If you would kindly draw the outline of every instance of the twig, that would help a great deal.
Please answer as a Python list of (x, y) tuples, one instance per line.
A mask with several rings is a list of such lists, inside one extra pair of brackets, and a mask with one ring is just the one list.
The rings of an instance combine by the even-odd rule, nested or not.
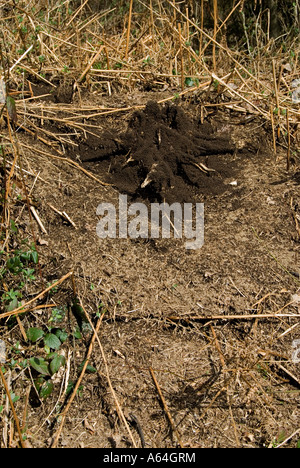
[(31, 385), (27, 388), (26, 393), (26, 397), (23, 411), (22, 424), (21, 428), (24, 432), (26, 428), (26, 423), (28, 410), (29, 396), (30, 398)]
[(279, 448), (285, 444), (292, 438), (300, 432), (300, 428), (299, 428), (295, 431), (282, 442), (280, 444), (276, 445), (276, 447), (274, 448)]
[(152, 40), (153, 42), (154, 40), (154, 24), (153, 7), (152, 0), (150, 0), (150, 32)]
[(14, 174), (14, 172), (16, 164), (18, 157), (18, 153), (10, 134), (10, 140), (14, 149), (14, 158), (12, 164), (11, 169), (9, 173), (8, 177), (6, 181), (5, 194), (5, 205), (7, 202), (11, 191), (10, 182)]
[(32, 206), (31, 205), (30, 209), (39, 226), (41, 230), (44, 234), (47, 234), (47, 231), (44, 226), (41, 220), (34, 207)]
[(129, 13), (128, 23), (127, 30), (126, 43), (125, 60), (126, 62), (128, 59), (128, 54), (129, 46), (130, 34), (131, 26), (132, 16), (133, 0), (130, 0)]
[(66, 212), (62, 212), (57, 209), (52, 205), (49, 203), (47, 203), (49, 207), (63, 218), (67, 220), (76, 230), (77, 228), (75, 224), (67, 214)]
[[(30, 310), (32, 310), (27, 307), (42, 297), (47, 293), (54, 288), (58, 286), (62, 283), (72, 275), (73, 275), (73, 271), (71, 271), (65, 275), (60, 279), (45, 289), (31, 300), (20, 306), (12, 311), (6, 313), (0, 314), (0, 319), (21, 313), (24, 313)], [(42, 306), (45, 307), (47, 306)]]
[(214, 40), (213, 45), (213, 69), (215, 73), (216, 71), (216, 40), (217, 30), (218, 12), (218, 7), (217, 0), (213, 0), (213, 7), (214, 23), (213, 36)]
[(9, 72), (13, 72), (12, 71), (23, 59), (31, 50), (33, 47), (33, 45), (31, 45), (23, 54), (14, 64), (10, 67)]
[(81, 382), (83, 378), (93, 350), (93, 346), (99, 329), (102, 321), (102, 320), (103, 315), (98, 321), (97, 326), (96, 324), (96, 329), (94, 329), (94, 333), (90, 343), (88, 351), (85, 362), (80, 375), (77, 381), (71, 396), (68, 402), (64, 411), (60, 414), (61, 420), (61, 422), (55, 437), (52, 445), (51, 448), (56, 448), (62, 429), (68, 412), (71, 405), (77, 393), (77, 391)]
[(38, 310), (48, 308), (53, 308), (57, 306), (54, 304), (43, 304), (45, 305), (36, 306), (21, 310), (16, 313), (14, 313), (14, 311), (0, 314), (0, 319), (6, 318), (11, 316), (12, 315), (18, 316), (18, 315), (29, 312), (33, 312), (36, 310)]
[(159, 385), (153, 370), (152, 367), (149, 367), (149, 370), (157, 390), (159, 395), (165, 411), (171, 426), (172, 430), (176, 436), (176, 437), (181, 448), (185, 448), (181, 440), (181, 438), (178, 432), (174, 422), (167, 405), (164, 397), (162, 393)]
[[(192, 25), (194, 29), (201, 33), (206, 38), (221, 49), (222, 50), (227, 53), (231, 60), (239, 67), (249, 76), (257, 82), (262, 88), (267, 90), (268, 92), (272, 93), (272, 90), (264, 83), (257, 78), (244, 66), (237, 60), (229, 50), (227, 47), (225, 47), (217, 41), (207, 33), (206, 33), (204, 29), (199, 27), (196, 23), (187, 17), (174, 3), (169, 0), (165, 0), (172, 6), (172, 8), (176, 11), (187, 21)], [(197, 58), (197, 54), (195, 54)]]
[[(203, 34), (204, 16), (204, 0), (201, 0), (201, 19), (199, 31), (200, 31), (199, 46), (199, 58), (202, 59), (203, 49), (202, 50), (203, 38)], [(189, 20), (186, 21), (189, 22)]]
[(291, 170), (290, 169), (290, 163), (291, 145), (290, 129), (289, 120), (289, 111), (287, 107), (286, 112), (286, 116), (287, 134), (288, 143), (287, 152), (287, 171)]
[[(270, 314), (266, 313), (264, 314), (247, 314), (225, 315), (221, 315), (203, 316), (199, 315), (193, 316), (182, 316), (184, 317), (176, 316), (168, 316), (167, 319), (175, 321), (200, 321), (223, 320), (241, 320), (264, 319), (270, 319), (287, 317), (296, 318), (300, 318), (300, 314), (282, 314), (284, 313)], [(289, 304), (288, 305), (292, 304), (292, 302)]]
[(1, 364), (0, 367), (0, 376), (8, 398), (12, 411), (14, 419), (18, 433), (20, 441), (22, 448), (26, 448), (26, 446), (24, 442), (20, 426), (18, 417), (15, 410), (13, 402), (11, 397), (10, 392), (8, 387), (4, 376), (2, 371)]
[(178, 23), (179, 44), (180, 55), (181, 65), (181, 86), (182, 92), (184, 89), (184, 65), (183, 54), (182, 41), (181, 24), (182, 23)]
[(258, 112), (266, 118), (267, 116), (267, 114), (260, 108), (250, 101), (245, 97), (237, 91), (230, 87), (225, 81), (218, 77), (215, 73), (211, 73), (212, 78), (217, 81), (228, 90), (228, 92), (237, 96), (251, 106)]
[[(239, 0), (239, 2), (235, 5), (227, 16), (224, 20), (220, 25), (216, 31), (216, 34), (214, 34), (214, 38), (216, 41), (216, 35), (220, 32), (223, 27), (228, 21), (234, 12), (240, 5), (245, 0)], [(203, 55), (206, 49), (207, 49), (211, 42), (211, 40), (209, 40), (205, 45), (205, 46), (202, 51), (202, 53)], [(200, 28), (203, 29), (203, 22), (202, 20)], [(203, 0), (202, 1), (201, 9), (203, 10)], [(201, 57), (201, 54), (198, 55)], [(202, 34), (201, 32), (200, 34)]]
[(272, 129), (272, 134), (273, 148), (274, 154), (275, 156), (277, 152), (276, 143), (276, 136), (274, 120), (274, 111), (273, 106), (270, 106), (270, 117)]
[[(134, 447), (135, 448), (137, 448), (137, 446), (123, 412), (115, 392), (113, 388), (109, 374), (109, 371), (106, 357), (101, 343), (97, 333), (90, 319), (90, 318), (82, 304), (80, 300), (80, 304), (88, 321), (92, 328), (94, 332), (99, 346), (106, 371), (106, 376), (110, 389), (111, 392), (114, 399), (119, 417), (123, 422), (125, 426)], [(104, 316), (104, 314), (102, 314), (100, 320), (102, 320)]]
[(101, 45), (99, 50), (94, 56), (85, 69), (80, 76), (78, 80), (79, 83), (85, 78), (88, 72), (99, 57), (101, 53), (105, 46)]
[(67, 28), (74, 20), (80, 12), (88, 2), (90, 0), (85, 0), (83, 4), (82, 5), (82, 1), (80, 6), (71, 17), (67, 24), (66, 25)]
[(279, 116), (280, 114), (280, 108), (278, 92), (278, 87), (277, 83), (276, 74), (275, 59), (273, 59), (272, 62), (272, 66), (273, 78), (275, 94), (276, 101), (276, 105), (278, 113)]
[(300, 380), (296, 376), (283, 366), (275, 361), (274, 363), (284, 372), (293, 380), (299, 385), (300, 385)]
[[(100, 184), (100, 185), (107, 186), (112, 186), (112, 184), (106, 183), (102, 181), (96, 177), (91, 173), (79, 165), (79, 164), (72, 160), (68, 158), (60, 156), (52, 155), (54, 154), (47, 153), (36, 148), (33, 150), (48, 157), (66, 162), (68, 164), (75, 167), (81, 171), (90, 178), (94, 180)], [(32, 150), (32, 147), (29, 146), (23, 143), (20, 143), (20, 145), (28, 149)]]
[(221, 349), (218, 338), (217, 337), (214, 329), (212, 325), (213, 324), (210, 324), (210, 328), (213, 335), (215, 345), (219, 354), (220, 360), (223, 368), (227, 367), (226, 366), (224, 356), (221, 350)]

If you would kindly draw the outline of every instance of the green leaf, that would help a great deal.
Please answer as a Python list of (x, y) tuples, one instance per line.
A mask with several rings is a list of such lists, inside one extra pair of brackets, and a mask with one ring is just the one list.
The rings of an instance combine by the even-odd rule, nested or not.
[(69, 380), (68, 383), (66, 390), (66, 395), (69, 395), (72, 391), (74, 389), (75, 385), (73, 381)]
[(51, 380), (47, 380), (42, 386), (40, 389), (39, 394), (42, 398), (46, 398), (52, 393), (53, 389), (54, 388), (53, 383)]
[(11, 228), (12, 233), (17, 233), (18, 231), (18, 229), (15, 224), (14, 220), (11, 220), (10, 224), (12, 225), (10, 226)]
[(44, 333), (44, 331), (40, 328), (34, 327), (32, 327), (28, 329), (26, 333), (29, 340), (34, 343), (38, 341), (39, 339), (43, 337)]
[(14, 257), (12, 257), (7, 260), (6, 265), (8, 269), (11, 273), (18, 273), (22, 270), (23, 266), (22, 261), (21, 263), (20, 257), (16, 256)]
[(96, 373), (97, 371), (98, 370), (94, 367), (88, 364), (86, 370), (86, 372), (92, 373)]
[(11, 392), (10, 395), (13, 403), (17, 402), (20, 398), (20, 396), (17, 396), (15, 393)]
[(79, 327), (76, 327), (76, 329), (74, 329), (74, 333), (73, 334), (74, 338), (79, 339), (83, 338), (82, 337), (82, 335), (80, 331)]
[(38, 262), (38, 254), (36, 250), (32, 250), (31, 255), (32, 260), (36, 265)]
[(25, 251), (27, 252), (19, 252), (21, 261), (26, 263), (30, 261), (31, 256), (31, 252), (29, 251)]
[[(89, 363), (86, 368), (86, 372), (91, 373), (96, 373), (97, 371), (97, 369), (92, 366)], [(80, 364), (79, 369), (81, 372), (85, 364), (86, 360), (85, 360)]]
[(43, 358), (33, 357), (34, 358), (30, 358), (29, 362), (30, 362), (31, 367), (35, 369), (38, 372), (43, 375), (49, 375), (49, 369), (48, 364)]
[(58, 328), (56, 329), (55, 329), (54, 333), (59, 339), (62, 343), (66, 341), (68, 337), (68, 333), (65, 330)]
[(63, 355), (59, 355), (57, 354), (53, 359), (50, 364), (50, 370), (52, 374), (52, 375), (56, 373), (59, 369), (59, 368), (65, 364), (65, 358)]
[(45, 345), (53, 349), (57, 349), (60, 347), (61, 343), (60, 339), (55, 335), (51, 333), (49, 333), (45, 335), (44, 340)]
[(185, 85), (189, 87), (195, 86), (193, 85), (195, 84), (193, 79), (191, 77), (187, 77), (185, 80)]
[(16, 309), (17, 307), (18, 309), (18, 301), (17, 297), (14, 297), (9, 303), (6, 309), (8, 313), (9, 312), (10, 312)]

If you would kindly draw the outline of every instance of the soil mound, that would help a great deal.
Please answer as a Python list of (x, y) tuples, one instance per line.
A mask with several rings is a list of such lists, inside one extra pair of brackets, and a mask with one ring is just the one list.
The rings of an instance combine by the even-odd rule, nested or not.
[(211, 123), (207, 122), (201, 123), (199, 119), (190, 117), (179, 105), (168, 103), (161, 105), (150, 100), (143, 110), (135, 111), (129, 121), (127, 129), (123, 134), (116, 136), (111, 131), (107, 131), (98, 139), (92, 136), (80, 145), (80, 155), (83, 163), (97, 163), (98, 166), (109, 160), (108, 172), (110, 180), (120, 191), (133, 197), (147, 199), (151, 201), (182, 202), (194, 201), (196, 195), (213, 195), (223, 193), (228, 187), (227, 179), (234, 176), (235, 165), (232, 160), (237, 148), (229, 132), (217, 132)]

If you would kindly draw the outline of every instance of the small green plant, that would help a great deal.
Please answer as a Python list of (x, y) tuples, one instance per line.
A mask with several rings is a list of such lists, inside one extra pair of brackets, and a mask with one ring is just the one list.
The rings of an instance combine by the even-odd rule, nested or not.
[[(58, 289), (58, 287), (53, 287), (49, 292), (49, 296), (51, 296), (57, 293)], [(47, 283), (47, 287), (49, 287), (54, 283), (57, 281), (55, 280), (51, 282), (49, 282)]]
[[(97, 371), (97, 369), (91, 365), (89, 363), (86, 367), (86, 372), (89, 373), (96, 373)], [(79, 371), (81, 372), (86, 362), (86, 360), (82, 361), (82, 362), (79, 367)]]
[(96, 317), (99, 318), (104, 314), (108, 311), (107, 310), (104, 303), (103, 302), (99, 302), (101, 303), (98, 306), (98, 311), (96, 313)]
[(148, 55), (143, 61), (143, 62), (145, 65), (150, 64), (148, 65), (152, 64), (152, 60), (150, 56)]
[(188, 87), (192, 87), (196, 85), (199, 85), (199, 81), (198, 79), (194, 79), (190, 77), (187, 77), (185, 80), (185, 85)]
[(66, 314), (66, 307), (57, 307), (52, 310), (51, 316), (48, 321), (49, 324), (56, 324), (61, 322), (64, 318)]
[(79, 299), (75, 296), (71, 305), (71, 310), (75, 317), (79, 327), (79, 332), (81, 332), (84, 334), (89, 334), (92, 330), (91, 326), (88, 320), (82, 307), (81, 307)]
[[(269, 372), (267, 368), (263, 366), (259, 363), (257, 365), (257, 370), (261, 375), (262, 377), (267, 378), (268, 378), (269, 374)], [(264, 365), (267, 366), (267, 364)]]
[(18, 290), (10, 289), (10, 290), (3, 294), (1, 300), (2, 304), (3, 304), (6, 311), (8, 312), (12, 311), (18, 307), (20, 303), (19, 302), (22, 298), (22, 292)]
[(58, 329), (50, 329), (45, 333), (43, 329), (36, 327), (30, 327), (26, 332), (28, 340), (33, 344), (41, 342), (44, 347), (45, 357), (37, 356), (31, 357), (29, 360), (30, 367), (34, 370), (37, 375), (34, 381), (37, 390), (41, 398), (46, 398), (51, 394), (54, 388), (51, 378), (59, 369), (65, 365), (65, 358), (63, 354), (59, 354), (58, 351), (62, 343), (67, 339), (68, 335), (64, 330)]
[[(59, 326), (66, 316), (67, 306), (60, 306), (53, 309), (46, 327), (31, 327), (27, 329), (26, 334), (30, 343), (35, 346), (37, 353), (28, 360), (28, 364), (34, 373), (34, 382), (38, 393), (41, 398), (46, 398), (51, 395), (54, 389), (52, 378), (65, 364), (65, 357), (60, 350), (63, 343), (65, 343), (69, 337), (69, 334), (63, 327)], [(84, 321), (85, 316), (77, 298), (75, 298), (71, 307), (74, 314), (81, 326), (77, 326), (73, 331), (71, 335), (76, 339), (82, 339), (82, 324), (84, 330), (87, 325)], [(94, 368), (90, 367), (86, 370), (89, 372), (95, 372)], [(20, 366), (20, 362), (17, 364)]]
[(23, 250), (15, 250), (12, 256), (8, 257), (6, 261), (6, 267), (1, 272), (2, 276), (7, 272), (17, 275), (23, 273), (26, 271), (25, 275), (28, 276), (28, 270), (27, 266), (31, 263), (36, 264), (38, 263), (38, 254), (33, 244), (30, 249), (25, 251)]
[(93, 69), (101, 70), (105, 68), (107, 68), (103, 66), (102, 62), (96, 62), (93, 67), (95, 68)]
[(68, 338), (68, 334), (63, 330), (59, 328), (49, 329), (46, 334), (43, 329), (36, 327), (30, 327), (26, 333), (28, 338), (32, 343), (36, 343), (42, 339), (44, 344), (44, 349), (49, 354), (51, 349), (58, 350), (63, 342)]
[[(22, 290), (26, 284), (35, 280), (35, 268), (32, 267), (38, 263), (38, 254), (33, 244), (28, 248), (16, 249), (10, 256), (5, 259), (4, 264), (0, 270), (0, 280), (10, 275), (14, 276), (18, 278), (18, 284), (17, 288), (12, 288), (2, 294), (1, 298), (1, 302), (6, 311), (11, 311), (18, 307), (23, 296)], [(18, 230), (14, 223), (11, 223), (11, 232), (16, 235)]]

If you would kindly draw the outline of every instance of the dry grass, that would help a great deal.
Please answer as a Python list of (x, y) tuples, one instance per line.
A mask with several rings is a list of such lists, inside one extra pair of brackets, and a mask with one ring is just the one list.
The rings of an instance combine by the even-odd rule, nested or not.
[[(242, 8), (242, 2), (238, 2), (221, 24), (218, 18), (217, 2), (213, 2), (214, 22), (213, 34), (198, 26), (188, 15), (187, 10), (167, 1), (148, 5), (138, 2), (135, 9), (118, 22), (118, 30), (114, 34), (114, 15), (118, 14), (117, 7), (103, 11), (92, 10), (87, 1), (71, 12), (69, 2), (46, 9), (38, 1), (33, 5), (17, 5), (14, 9), (11, 2), (5, 2), (5, 9), (0, 20), (3, 24), (1, 45), (2, 65), (5, 81), (12, 87), (19, 89), (16, 97), (24, 92), (27, 75), (56, 89), (53, 79), (57, 76), (73, 83), (75, 93), (81, 94), (81, 89), (87, 88), (92, 91), (104, 86), (110, 95), (115, 82), (124, 88), (124, 93), (152, 81), (160, 87), (181, 85), (182, 90), (194, 82), (196, 87), (211, 80), (218, 89), (234, 99), (232, 109), (261, 115), (272, 123), (276, 133), (282, 136), (282, 144), (287, 147), (297, 139), (298, 109), (291, 101), (291, 82), (297, 77), (299, 44), (293, 40), (285, 52), (276, 50), (276, 61), (269, 59), (275, 51), (274, 40), (257, 42), (256, 47), (250, 54), (231, 49), (227, 46), (224, 31), (234, 11)], [(65, 111), (64, 106), (60, 109), (38, 103), (31, 97), (19, 99), (18, 105), (19, 123), (32, 128), (32, 116), (45, 122), (49, 117), (53, 121), (58, 110)], [(65, 110), (71, 115), (65, 117), (65, 123), (75, 131), (82, 130), (82, 108), (73, 108)], [(132, 109), (100, 109), (89, 109), (88, 116), (95, 110), (99, 114), (128, 111)], [(199, 48), (192, 47), (194, 43), (199, 44)], [(121, 24), (124, 31), (120, 35)], [(256, 30), (263, 29), (257, 25)]]

